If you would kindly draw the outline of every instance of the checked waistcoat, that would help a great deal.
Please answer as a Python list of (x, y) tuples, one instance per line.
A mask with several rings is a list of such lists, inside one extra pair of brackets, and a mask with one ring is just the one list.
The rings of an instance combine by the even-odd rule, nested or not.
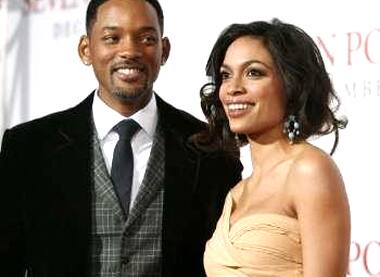
[(104, 161), (96, 132), (93, 136), (93, 171), (92, 204), (91, 261), (91, 276), (104, 277), (149, 276), (161, 276), (162, 242), (162, 228), (163, 198), (164, 188), (163, 184), (165, 160), (164, 137), (159, 123), (158, 123), (146, 171), (140, 188), (134, 203), (126, 220), (113, 187), (112, 182)]

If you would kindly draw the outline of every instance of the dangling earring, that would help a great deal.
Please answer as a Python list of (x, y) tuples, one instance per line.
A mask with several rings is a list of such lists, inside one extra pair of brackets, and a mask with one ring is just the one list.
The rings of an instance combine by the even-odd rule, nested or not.
[(295, 116), (294, 115), (290, 115), (286, 121), (285, 120), (283, 132), (288, 135), (287, 136), (290, 144), (293, 144), (295, 140), (300, 134), (300, 125)]
[(239, 136), (236, 132), (234, 137), (236, 145), (238, 147), (240, 147), (240, 145), (241, 145)]
[(211, 119), (212, 117), (215, 121), (216, 115), (216, 108), (214, 104), (211, 104), (210, 107), (210, 113)]

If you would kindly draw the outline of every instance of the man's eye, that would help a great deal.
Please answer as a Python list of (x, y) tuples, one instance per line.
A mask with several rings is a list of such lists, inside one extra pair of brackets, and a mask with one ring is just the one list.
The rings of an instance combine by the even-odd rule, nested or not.
[(107, 36), (103, 37), (103, 41), (108, 44), (112, 44), (117, 42), (118, 41), (118, 37), (113, 35), (111, 36)]
[(150, 45), (158, 43), (157, 42), (157, 38), (154, 36), (148, 35), (150, 36), (143, 36), (142, 39), (142, 43)]

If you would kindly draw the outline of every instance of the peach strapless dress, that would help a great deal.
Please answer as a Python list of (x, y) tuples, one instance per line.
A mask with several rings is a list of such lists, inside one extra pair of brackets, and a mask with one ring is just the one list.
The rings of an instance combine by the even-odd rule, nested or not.
[(230, 217), (232, 206), (232, 195), (229, 193), (226, 198), (223, 212), (212, 237), (207, 243), (204, 255), (204, 265), (208, 277), (221, 276), (262, 277), (266, 277), (270, 276), (275, 277), (302, 277), (302, 252), (298, 220), (284, 215), (269, 213), (252, 214), (239, 220), (230, 227)]

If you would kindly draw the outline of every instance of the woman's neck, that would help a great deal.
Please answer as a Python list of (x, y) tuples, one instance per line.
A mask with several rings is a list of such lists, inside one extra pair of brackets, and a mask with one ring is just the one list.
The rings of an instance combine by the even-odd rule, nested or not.
[(275, 132), (267, 133), (265, 135), (257, 136), (253, 136), (247, 137), (250, 145), (251, 157), (252, 166), (256, 172), (266, 172), (272, 168), (277, 164), (285, 160), (290, 157), (293, 149), (293, 145), (289, 144), (289, 142), (284, 134), (278, 130), (273, 131)]

